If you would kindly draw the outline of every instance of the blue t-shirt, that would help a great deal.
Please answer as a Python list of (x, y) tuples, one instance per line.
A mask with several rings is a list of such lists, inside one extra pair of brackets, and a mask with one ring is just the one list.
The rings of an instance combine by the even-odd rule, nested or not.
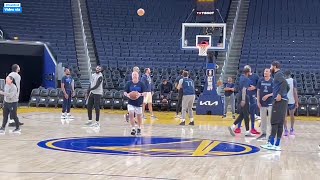
[[(125, 89), (126, 92), (129, 93), (135, 91), (139, 92), (140, 93), (146, 92), (145, 85), (140, 81), (137, 83), (133, 83), (132, 81), (128, 81), (126, 84)], [(128, 101), (128, 104), (136, 107), (141, 107), (143, 103), (143, 96), (139, 97), (137, 100), (133, 100), (129, 99)]]
[(152, 92), (152, 90), (153, 92), (152, 81), (151, 77), (145, 74), (143, 74), (141, 78), (141, 82), (143, 82), (145, 86), (146, 90), (146, 92)]
[(239, 83), (239, 87), (238, 91), (241, 95), (242, 91), (243, 88), (248, 88), (250, 86), (250, 82), (249, 78), (244, 75), (241, 75), (240, 78)]
[(73, 79), (71, 76), (63, 76), (61, 80), (61, 83), (65, 84), (64, 85), (65, 91), (72, 91), (72, 87)]
[[(235, 87), (234, 83), (225, 83), (225, 86), (223, 87), (228, 88), (234, 88)], [(227, 96), (227, 97), (232, 95), (234, 92), (235, 91), (225, 91), (225, 96)]]
[(260, 98), (260, 103), (262, 107), (267, 107), (271, 105), (272, 105), (273, 100), (272, 96), (270, 97), (265, 101), (262, 100), (262, 99), (264, 96), (273, 92), (273, 80), (271, 77), (268, 81), (266, 80), (264, 79), (266, 78), (262, 78), (258, 81), (257, 88), (259, 90)]
[(193, 80), (189, 78), (183, 78), (181, 79), (180, 79), (179, 83), (182, 87), (183, 91), (183, 95), (195, 95), (195, 91), (194, 84)]
[[(259, 79), (259, 76), (256, 74), (251, 74), (253, 75), (249, 75), (249, 77), (248, 77), (250, 81), (250, 83), (249, 88), (250, 86), (254, 86), (256, 87), (258, 83)], [(257, 93), (257, 89), (250, 91), (248, 89), (248, 95), (256, 95)]]

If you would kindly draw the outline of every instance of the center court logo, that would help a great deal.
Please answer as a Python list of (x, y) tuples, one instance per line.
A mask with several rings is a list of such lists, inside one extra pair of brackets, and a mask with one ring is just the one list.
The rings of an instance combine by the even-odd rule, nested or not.
[(53, 150), (81, 153), (98, 154), (114, 155), (137, 156), (166, 157), (203, 157), (226, 156), (242, 155), (255, 153), (260, 151), (260, 149), (254, 146), (244, 144), (222, 141), (198, 139), (185, 139), (161, 137), (91, 137), (81, 138), (75, 137), (77, 138), (66, 138), (46, 140), (38, 143), (40, 147)]

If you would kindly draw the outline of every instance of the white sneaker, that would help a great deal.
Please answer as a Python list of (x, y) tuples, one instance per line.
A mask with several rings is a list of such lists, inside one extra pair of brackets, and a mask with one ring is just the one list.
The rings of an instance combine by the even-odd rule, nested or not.
[(0, 128), (0, 133), (1, 135), (5, 135), (5, 129), (4, 128)]
[(255, 114), (255, 118), (256, 122), (257, 120), (261, 120), (261, 117), (256, 115)]
[(95, 122), (91, 124), (90, 127), (95, 127), (93, 128), (97, 127), (100, 127), (100, 123), (99, 122)]
[(94, 122), (92, 120), (88, 120), (85, 124), (87, 126), (91, 126)]
[(231, 126), (229, 126), (228, 129), (231, 135), (234, 136), (235, 136), (234, 128)]
[(279, 146), (274, 145), (272, 149), (273, 150), (277, 151), (281, 151), (281, 147)]
[(262, 148), (269, 150), (273, 150), (274, 149), (273, 145), (269, 142), (267, 144), (259, 146)]
[(61, 119), (66, 119), (68, 117), (64, 114), (61, 114)]
[(254, 137), (256, 136), (249, 131), (246, 131), (245, 134), (246, 137)]
[(70, 114), (68, 113), (66, 117), (68, 118), (66, 119), (74, 119), (74, 117)]

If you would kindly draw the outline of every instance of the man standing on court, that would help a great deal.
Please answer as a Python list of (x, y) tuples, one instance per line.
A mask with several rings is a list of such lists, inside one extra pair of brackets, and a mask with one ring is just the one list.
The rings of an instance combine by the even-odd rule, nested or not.
[[(12, 72), (7, 76), (9, 76), (13, 77), (15, 82), (18, 89), (18, 93), (15, 95), (18, 97), (14, 98), (18, 101), (14, 103), (16, 103), (16, 107), (18, 107), (18, 103), (20, 94), (20, 88), (21, 76), (19, 74), (20, 70), (20, 66), (17, 64), (13, 64), (11, 70), (12, 68)], [(10, 117), (9, 125), (10, 127), (14, 127), (16, 126), (15, 124), (15, 120), (14, 122), (13, 117)], [(24, 124), (22, 123), (21, 123), (18, 117), (19, 116), (15, 116), (18, 118), (19, 124), (20, 126)], [(15, 112), (16, 114), (18, 113), (16, 112)]]
[[(288, 99), (287, 94), (289, 90), (289, 87), (284, 75), (280, 70), (280, 64), (278, 61), (274, 61), (271, 66), (271, 71), (274, 75), (273, 88), (273, 101), (271, 119), (271, 135), (269, 136), (268, 143), (265, 145), (261, 145), (261, 147), (266, 149), (271, 150), (281, 151), (280, 143), (283, 130), (284, 121), (286, 117), (287, 110), (288, 104)], [(276, 142), (275, 140), (276, 137)]]
[(183, 77), (183, 73), (184, 71), (182, 70), (178, 73), (180, 73), (178, 77), (176, 78), (175, 83), (175, 88), (177, 88), (178, 90), (178, 101), (176, 107), (176, 118), (182, 118), (179, 116), (179, 112), (181, 112), (181, 107), (183, 94), (183, 90), (181, 87), (179, 90), (178, 87), (179, 82)]
[(75, 95), (74, 86), (74, 81), (72, 77), (71, 76), (70, 70), (69, 68), (65, 68), (64, 70), (65, 74), (66, 75), (62, 77), (61, 82), (61, 89), (64, 95), (63, 99), (62, 112), (61, 119), (73, 119), (74, 117), (70, 115), (71, 104), (71, 100), (74, 95)]
[[(135, 66), (134, 68), (133, 66), (132, 72), (137, 72), (140, 78), (140, 71), (139, 67)], [(129, 113), (128, 113), (124, 115), (124, 118), (126, 122), (129, 122)], [(132, 79), (132, 74), (131, 77)]]
[(225, 95), (225, 102), (224, 113), (223, 118), (226, 118), (227, 110), (229, 104), (231, 105), (232, 117), (234, 120), (235, 118), (235, 98), (234, 94), (235, 90), (235, 85), (234, 85), (232, 77), (228, 77), (228, 83), (225, 84), (225, 89), (224, 87)]
[(184, 71), (183, 74), (183, 78), (179, 80), (179, 83), (177, 88), (178, 90), (182, 88), (183, 89), (182, 106), (182, 123), (181, 121), (180, 125), (185, 125), (186, 115), (187, 111), (189, 114), (190, 121), (189, 125), (194, 125), (193, 109), (192, 108), (194, 103), (195, 97), (195, 91), (194, 84), (193, 80), (188, 77), (189, 75), (190, 74), (186, 71)]
[(257, 138), (258, 142), (260, 140), (267, 140), (267, 135), (271, 134), (270, 133), (270, 120), (273, 98), (272, 100), (273, 92), (273, 80), (271, 77), (271, 72), (269, 68), (264, 69), (264, 77), (259, 80), (257, 86), (257, 103), (260, 110), (261, 122), (261, 129), (262, 133), (260, 137)]
[[(129, 98), (128, 102), (128, 106), (127, 108), (129, 113), (129, 117), (132, 130), (131, 131), (131, 135), (141, 135), (142, 116), (143, 112), (142, 106), (143, 104), (143, 99), (145, 95), (146, 97), (146, 89), (144, 83), (143, 84), (140, 80), (139, 82), (139, 76), (138, 72), (134, 71), (132, 74), (132, 80), (126, 83), (124, 95), (125, 96)], [(130, 93), (137, 93), (137, 95), (135, 98), (131, 98)], [(137, 117), (137, 122), (138, 128), (136, 131), (135, 124), (135, 116)]]
[[(288, 108), (291, 122), (290, 135), (294, 135), (294, 122), (295, 120), (294, 113), (296, 109), (299, 105), (298, 102), (299, 104), (297, 89), (297, 84), (296, 80), (291, 77), (291, 71), (287, 70), (285, 73), (286, 80), (289, 86), (288, 99)], [(288, 136), (289, 134), (289, 132), (287, 126), (287, 119), (285, 119), (284, 126), (284, 131), (285, 129), (284, 136)]]
[(247, 95), (247, 91), (250, 85), (250, 81), (248, 77), (250, 73), (250, 69), (246, 66), (245, 65), (243, 72), (243, 73), (240, 77), (239, 87), (239, 91), (237, 95), (237, 104), (239, 115), (231, 127), (228, 127), (229, 130), (231, 135), (234, 136), (235, 136), (235, 134), (234, 130), (236, 129), (236, 125), (238, 125), (244, 118), (246, 131), (244, 136), (249, 137), (254, 137), (254, 134), (251, 134), (249, 126), (249, 96)]
[[(247, 90), (247, 94), (249, 97), (249, 110), (251, 122), (251, 133), (254, 134), (261, 134), (255, 128), (255, 120), (257, 109), (257, 88), (256, 88), (259, 78), (258, 74), (252, 73), (252, 68), (248, 65), (247, 65), (244, 67), (250, 70), (249, 76), (248, 77), (250, 81), (248, 82), (250, 83), (248, 88)], [(240, 126), (241, 128), (241, 122), (240, 124), (239, 122), (238, 127), (235, 131), (237, 133), (241, 133), (241, 131)]]
[(152, 119), (156, 119), (156, 117), (154, 115), (152, 107), (152, 101), (153, 91), (154, 89), (152, 80), (151, 75), (150, 77), (151, 72), (150, 68), (146, 68), (145, 70), (145, 74), (142, 75), (141, 82), (144, 83), (146, 90), (146, 96), (144, 97), (143, 108), (143, 118), (146, 119), (145, 112), (145, 108), (147, 104), (148, 106), (149, 112), (151, 113), (151, 117)]
[[(100, 120), (100, 101), (103, 94), (103, 81), (102, 68), (101, 66), (97, 66), (96, 69), (96, 73), (92, 74), (91, 81), (89, 88), (87, 92), (87, 105), (88, 117), (88, 121), (85, 125), (93, 127), (100, 127), (99, 118)], [(92, 122), (92, 113), (93, 107), (95, 108), (96, 116), (96, 123)]]

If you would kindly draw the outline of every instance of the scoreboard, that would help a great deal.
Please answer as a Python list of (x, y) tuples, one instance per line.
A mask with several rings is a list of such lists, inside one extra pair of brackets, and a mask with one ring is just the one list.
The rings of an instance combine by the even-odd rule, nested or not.
[(215, 22), (215, 4), (216, 0), (196, 0), (196, 21), (199, 23), (211, 23)]

